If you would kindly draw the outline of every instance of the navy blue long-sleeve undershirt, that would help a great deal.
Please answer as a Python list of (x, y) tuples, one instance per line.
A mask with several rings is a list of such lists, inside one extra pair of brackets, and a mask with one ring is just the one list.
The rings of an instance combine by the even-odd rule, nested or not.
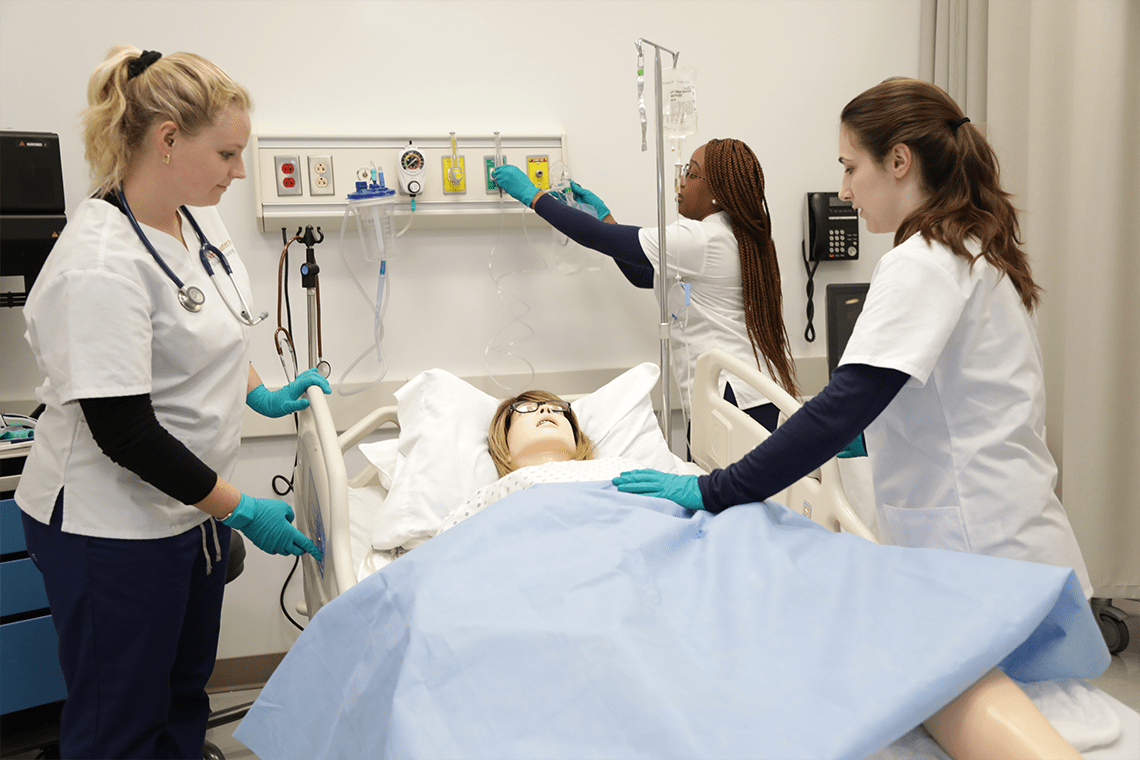
[(697, 478), (704, 504), (708, 511), (718, 513), (731, 506), (759, 501), (768, 498), (816, 469), (839, 452), (862, 432), (889, 404), (910, 377), (902, 371), (859, 364), (838, 366), (827, 387), (795, 413), (766, 440), (734, 464)]
[(597, 251), (612, 258), (628, 281), (638, 288), (652, 288), (654, 270), (642, 248), (638, 234), (640, 227), (603, 222), (589, 214), (560, 202), (547, 194), (542, 194), (535, 203), (534, 210), (539, 216), (568, 237), (583, 246)]

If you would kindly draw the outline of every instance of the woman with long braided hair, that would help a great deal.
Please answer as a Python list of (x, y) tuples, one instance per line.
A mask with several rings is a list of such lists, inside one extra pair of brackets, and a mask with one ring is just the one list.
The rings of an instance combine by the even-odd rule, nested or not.
[[(680, 219), (666, 230), (667, 272), (659, 273), (659, 233), (657, 229), (617, 224), (606, 205), (596, 195), (572, 182), (575, 199), (592, 208), (597, 217), (564, 204), (537, 188), (521, 170), (509, 165), (495, 169), (494, 180), (508, 194), (533, 208), (543, 219), (578, 243), (612, 257), (627, 279), (637, 287), (652, 288), (655, 276), (667, 276), (678, 286), (679, 318), (671, 333), (674, 377), (679, 385), (684, 413), (689, 413), (691, 380), (697, 357), (715, 347), (738, 356), (749, 357), (793, 396), (797, 393), (795, 371), (782, 314), (781, 280), (766, 199), (763, 169), (752, 150), (740, 140), (713, 140), (695, 150), (683, 172), (677, 199)], [(779, 411), (754, 389), (742, 383), (732, 384), (726, 372), (721, 379), (724, 395), (770, 430), (775, 428)]]

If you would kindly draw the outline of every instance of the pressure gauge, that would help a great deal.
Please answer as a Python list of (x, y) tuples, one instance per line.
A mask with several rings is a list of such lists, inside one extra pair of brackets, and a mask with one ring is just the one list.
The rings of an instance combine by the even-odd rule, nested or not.
[(401, 192), (407, 195), (417, 195), (423, 191), (423, 178), (426, 167), (426, 161), (423, 154), (409, 141), (408, 145), (401, 152), (398, 165), (399, 181)]

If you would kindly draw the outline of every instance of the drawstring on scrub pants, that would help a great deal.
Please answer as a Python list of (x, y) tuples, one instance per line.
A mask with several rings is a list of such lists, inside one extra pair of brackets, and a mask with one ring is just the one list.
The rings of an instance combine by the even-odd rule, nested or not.
[(212, 530), (215, 549), (215, 561), (220, 562), (222, 559), (216, 521), (212, 516), (205, 522), (198, 524), (202, 534), (202, 543), (203, 553), (207, 563), (206, 574), (208, 576), (212, 574), (213, 564), (209, 554), (207, 542), (207, 537), (205, 525), (210, 523)]

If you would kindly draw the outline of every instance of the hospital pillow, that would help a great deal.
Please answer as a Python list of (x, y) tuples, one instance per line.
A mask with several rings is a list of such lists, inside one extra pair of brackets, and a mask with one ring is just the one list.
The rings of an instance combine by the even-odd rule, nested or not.
[[(378, 513), (372, 535), (372, 546), (379, 550), (415, 545), (432, 536), (448, 513), (479, 489), (499, 479), (487, 446), (487, 432), (499, 401), (444, 370), (434, 369), (419, 374), (396, 392), (400, 429), (398, 451), (390, 489), (383, 508)], [(659, 376), (658, 367), (646, 362), (626, 372), (592, 393), (572, 403), (583, 431), (595, 443), (595, 457), (626, 457), (655, 469), (674, 471), (675, 463), (658, 426), (649, 395)]]

